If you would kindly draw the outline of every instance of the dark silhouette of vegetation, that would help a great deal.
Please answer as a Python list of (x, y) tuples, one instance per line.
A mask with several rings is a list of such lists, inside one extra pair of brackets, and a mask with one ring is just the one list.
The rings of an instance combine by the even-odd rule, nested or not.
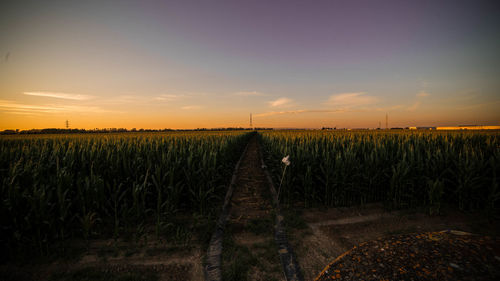
[[(37, 257), (61, 256), (70, 250), (64, 244), (71, 239), (84, 239), (87, 243), (94, 238), (111, 238), (118, 239), (133, 235), (137, 241), (154, 233), (157, 238), (182, 243), (189, 241), (191, 232), (212, 220), (222, 198), (233, 168), (248, 140), (255, 133), (242, 131), (232, 132), (182, 132), (155, 134), (116, 134), (104, 137), (89, 135), (71, 137), (45, 136), (41, 138), (29, 135), (12, 138), (0, 138), (0, 194), (0, 219), (2, 227), (0, 233), (0, 263), (12, 260), (21, 260)], [(175, 219), (178, 214), (183, 220)]]
[(457, 207), (464, 211), (483, 211), (492, 219), (500, 217), (500, 193), (498, 175), (500, 164), (500, 140), (497, 132), (463, 132), (415, 131), (393, 129), (383, 131), (282, 131), (264, 132), (260, 135), (267, 161), (276, 182), (280, 182), (283, 172), (282, 157), (288, 155), (291, 162), (283, 181), (283, 205), (294, 206), (299, 203), (306, 207), (319, 206), (334, 207), (360, 205), (373, 202), (384, 202), (389, 209), (397, 209), (426, 207), (430, 214), (439, 214), (444, 205)]
[(232, 131), (255, 130), (272, 130), (272, 128), (254, 128), (230, 127), (225, 128), (208, 128), (186, 129), (172, 129), (168, 128), (160, 129), (138, 129), (134, 128), (130, 129), (122, 128), (110, 128), (82, 129), (69, 129), (51, 128), (39, 129), (21, 130), (17, 129), (15, 130), (7, 129), (9, 130), (0, 131), (0, 135), (10, 135), (43, 134), (75, 134), (98, 133), (117, 133), (140, 132), (159, 132), (182, 131)]

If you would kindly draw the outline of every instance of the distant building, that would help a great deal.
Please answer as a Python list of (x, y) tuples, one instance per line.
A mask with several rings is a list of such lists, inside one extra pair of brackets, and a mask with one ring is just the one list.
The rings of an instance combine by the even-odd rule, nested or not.
[(474, 125), (461, 125), (457, 126), (441, 127), (437, 127), (436, 130), (500, 130), (500, 126), (492, 126)]
[(436, 130), (436, 127), (409, 127), (410, 130)]

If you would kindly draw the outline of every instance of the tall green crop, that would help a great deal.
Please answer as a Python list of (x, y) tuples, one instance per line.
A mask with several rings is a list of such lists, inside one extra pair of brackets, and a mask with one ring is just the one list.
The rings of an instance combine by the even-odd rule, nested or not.
[(205, 216), (214, 210), (223, 196), (233, 168), (249, 136), (246, 132), (173, 132), (169, 133), (143, 133), (76, 135), (48, 135), (0, 137), (0, 195), (2, 202), (0, 206), (2, 259), (35, 246), (41, 255), (49, 254), (51, 243), (72, 238), (83, 238), (87, 240), (94, 236), (120, 237), (125, 228), (144, 230), (144, 224), (156, 225), (158, 233), (162, 226), (170, 224), (172, 216), (179, 212), (183, 212)]
[(441, 205), (445, 203), (456, 205), (462, 210), (485, 209), (490, 213), (498, 213), (500, 205), (500, 193), (498, 186), (500, 167), (500, 134), (496, 132), (464, 132), (402, 131), (398, 132), (384, 131), (267, 131), (262, 133), (261, 140), (265, 149), (266, 161), (274, 170), (275, 180), (279, 182), (279, 159), (289, 154), (292, 164), (285, 180), (286, 184), (285, 203), (291, 204), (335, 206), (347, 206), (372, 202), (385, 202), (390, 208), (403, 208), (419, 206), (428, 206), (431, 213), (438, 213)]

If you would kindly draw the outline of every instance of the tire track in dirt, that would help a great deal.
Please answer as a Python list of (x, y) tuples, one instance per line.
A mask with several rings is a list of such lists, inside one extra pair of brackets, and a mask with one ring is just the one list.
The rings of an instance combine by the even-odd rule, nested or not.
[[(245, 247), (249, 252), (249, 259), (250, 263), (247, 275), (248, 279), (253, 280), (282, 280), (283, 277), (280, 270), (280, 264), (277, 247), (273, 239), (273, 225), (274, 209), (271, 203), (269, 192), (269, 186), (265, 175), (261, 166), (260, 151), (257, 136), (250, 140), (247, 152), (237, 173), (237, 183), (232, 200), (232, 208), (228, 226), (231, 231), (231, 235), (237, 250), (234, 254), (233, 258), (238, 259), (242, 252), (246, 252)], [(225, 268), (230, 278), (233, 273)], [(244, 256), (242, 260), (247, 260)], [(233, 262), (238, 263), (237, 259)]]
[[(223, 279), (234, 280), (285, 280), (281, 269), (281, 265), (277, 247), (274, 238), (274, 211), (269, 190), (269, 184), (261, 164), (261, 155), (257, 135), (250, 140), (235, 172), (234, 190), (228, 190), (231, 194), (228, 206), (229, 211), (223, 210), (221, 217), (225, 218), (225, 213), (228, 212), (226, 229), (223, 235), (223, 241), (214, 238), (209, 248), (205, 273), (206, 280), (219, 280)], [(220, 253), (223, 261), (218, 269), (214, 255)], [(219, 220), (218, 230), (224, 230), (224, 224)]]
[(284, 218), (280, 209), (278, 195), (274, 186), (272, 178), (268, 170), (265, 169), (266, 167), (261, 149), (259, 152), (262, 168), (268, 183), (275, 210), (275, 242), (278, 248), (279, 256), (282, 266), (283, 273), (287, 281), (303, 281), (304, 279), (302, 270), (299, 265), (298, 260), (289, 242), (285, 227)]

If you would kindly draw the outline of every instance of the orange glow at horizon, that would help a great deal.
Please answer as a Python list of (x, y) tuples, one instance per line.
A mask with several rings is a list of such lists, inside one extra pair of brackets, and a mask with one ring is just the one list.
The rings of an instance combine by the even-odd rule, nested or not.
[(253, 115), (253, 127), (291, 128), (317, 128), (326, 127), (349, 128), (377, 128), (380, 123), (385, 128), (385, 113), (389, 112), (389, 127), (427, 126), (452, 126), (464, 124), (499, 125), (494, 121), (497, 116), (495, 110), (496, 104), (482, 106), (482, 112), (480, 116), (475, 108), (454, 109), (453, 107), (423, 108), (416, 110), (408, 110), (412, 105), (399, 109), (385, 110), (376, 108), (366, 108), (360, 109), (352, 108), (340, 111), (318, 110), (286, 110), (278, 111), (270, 108), (264, 103), (260, 112), (254, 107), (245, 108), (242, 106), (233, 108), (216, 104), (200, 106), (177, 106), (164, 110), (159, 106), (152, 103), (146, 105), (135, 102), (109, 107), (94, 105), (78, 106), (48, 105), (30, 105), (18, 103), (7, 103), (0, 101), (0, 130), (11, 129), (65, 128), (65, 120), (69, 120), (70, 128), (91, 129), (97, 128), (178, 129), (212, 128), (233, 127), (249, 127), (248, 115), (251, 111)]

